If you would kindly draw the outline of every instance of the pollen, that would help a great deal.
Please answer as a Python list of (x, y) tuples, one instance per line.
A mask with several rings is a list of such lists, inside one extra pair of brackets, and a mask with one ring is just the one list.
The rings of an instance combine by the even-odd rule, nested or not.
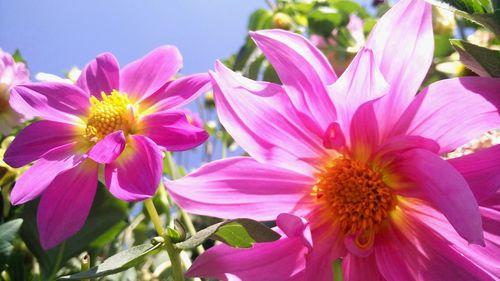
[(101, 95), (102, 99), (100, 100), (93, 96), (89, 99), (91, 104), (88, 115), (87, 124), (85, 130), (85, 137), (91, 141), (96, 142), (102, 139), (106, 136), (118, 130), (122, 130), (126, 134), (130, 132), (134, 121), (134, 112), (132, 104), (128, 98), (126, 93), (122, 93), (114, 90), (108, 95), (102, 91)]
[(323, 205), (325, 211), (340, 228), (344, 235), (355, 235), (361, 241), (355, 241), (361, 244), (369, 243), (365, 240), (372, 240), (375, 233), (379, 231), (383, 223), (388, 217), (390, 212), (395, 206), (395, 199), (390, 188), (385, 185), (381, 178), (381, 173), (374, 170), (367, 165), (348, 158), (340, 157), (334, 160), (325, 167), (325, 171), (318, 174), (316, 183), (311, 194)]

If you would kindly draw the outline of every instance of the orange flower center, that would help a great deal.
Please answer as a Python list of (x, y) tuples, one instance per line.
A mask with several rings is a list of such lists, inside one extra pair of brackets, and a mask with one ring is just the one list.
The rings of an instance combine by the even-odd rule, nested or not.
[[(322, 203), (326, 210), (345, 235), (356, 235), (360, 240), (373, 239), (373, 235), (377, 232), (384, 221), (389, 215), (390, 211), (395, 207), (395, 199), (390, 188), (383, 183), (381, 173), (374, 170), (365, 164), (348, 158), (340, 157), (332, 161), (326, 168), (324, 172), (318, 175), (316, 184), (313, 189), (312, 195), (316, 197), (318, 201)], [(368, 241), (356, 241), (362, 244), (370, 242)]]
[(91, 104), (88, 115), (87, 124), (85, 130), (85, 137), (89, 140), (95, 142), (99, 141), (109, 134), (121, 129), (126, 134), (130, 133), (135, 118), (133, 106), (126, 94), (114, 90), (109, 96), (104, 93), (101, 93), (102, 101), (93, 96), (89, 99)]

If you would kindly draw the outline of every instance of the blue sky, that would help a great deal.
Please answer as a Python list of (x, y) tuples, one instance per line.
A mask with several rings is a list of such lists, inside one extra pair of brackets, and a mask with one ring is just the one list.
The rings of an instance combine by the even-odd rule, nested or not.
[(216, 59), (223, 58), (236, 51), (243, 42), (250, 13), (260, 7), (266, 7), (265, 0), (149, 0), (145, 1), (133, 0), (44, 0), (40, 1), (24, 0), (0, 0), (0, 47), (10, 53), (19, 47), (33, 74), (41, 71), (61, 75), (75, 65), (81, 67), (98, 54), (105, 51), (111, 51), (118, 59), (122, 66), (131, 61), (142, 56), (155, 47), (165, 44), (173, 44), (179, 48), (184, 58), (184, 68), (181, 73), (187, 74), (206, 71), (211, 68)]
[[(110, 51), (118, 58), (121, 66), (138, 58), (160, 45), (169, 44), (176, 45), (180, 50), (184, 58), (184, 67), (181, 72), (186, 75), (198, 72), (205, 72), (212, 68), (216, 59), (222, 59), (237, 51), (244, 42), (249, 15), (256, 9), (266, 7), (265, 0), (77, 0), (0, 0), (0, 48), (12, 53), (18, 47), (27, 61), (32, 74), (32, 80), (36, 72), (47, 72), (61, 76), (73, 66), (82, 67), (99, 53)], [(198, 167), (201, 159), (201, 147), (195, 151), (178, 154), (176, 159), (183, 158), (183, 162), (190, 169)], [(190, 104), (190, 109), (196, 109), (196, 104)], [(220, 148), (216, 148), (216, 154), (220, 155)]]

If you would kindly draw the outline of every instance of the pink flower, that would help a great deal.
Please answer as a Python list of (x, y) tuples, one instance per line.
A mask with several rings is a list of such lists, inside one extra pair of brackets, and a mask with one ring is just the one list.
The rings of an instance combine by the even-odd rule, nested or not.
[(29, 81), (29, 72), (24, 63), (16, 63), (13, 58), (9, 53), (3, 52), (0, 48), (0, 133), (6, 135), (10, 133), (12, 129), (23, 122), (23, 116), (13, 110), (9, 104), (9, 93), (11, 88), (17, 84), (24, 83)]
[(44, 118), (27, 127), (17, 136), (5, 154), (4, 161), (16, 168), (35, 161), (34, 165), (20, 177), (11, 193), (11, 202), (15, 205), (24, 203), (41, 195), (37, 217), (39, 232), (42, 246), (47, 249), (53, 247), (77, 232), (83, 225), (87, 217), (96, 191), (99, 166), (103, 166), (105, 182), (111, 193), (118, 198), (128, 201), (142, 200), (153, 196), (161, 179), (163, 168), (161, 149), (176, 151), (190, 149), (204, 142), (209, 135), (203, 130), (190, 125), (184, 113), (177, 108), (188, 103), (208, 89), (210, 80), (207, 74), (198, 74), (169, 81), (182, 65), (182, 58), (176, 47), (164, 46), (154, 50), (143, 58), (129, 64), (121, 70), (114, 56), (108, 53), (100, 55), (86, 66), (75, 85), (64, 83), (37, 83), (21, 85), (13, 88), (10, 100), (12, 107), (20, 112)]
[[(446, 161), (442, 156), (483, 133), (500, 126), (500, 79), (473, 77), (443, 80), (428, 86), (415, 97), (434, 56), (430, 5), (422, 1), (401, 0), (379, 21), (362, 49), (341, 77), (337, 78), (325, 57), (308, 41), (299, 35), (279, 30), (258, 31), (250, 35), (276, 69), (283, 85), (253, 81), (232, 72), (218, 62), (212, 75), (216, 105), (221, 122), (236, 141), (252, 157), (236, 157), (209, 163), (184, 178), (165, 183), (176, 203), (192, 213), (227, 218), (248, 217), (262, 221), (274, 220), (281, 212), (303, 217), (308, 221), (312, 237), (310, 245), (297, 243), (285, 248), (278, 246), (294, 237), (287, 234), (280, 240), (249, 250), (218, 246), (209, 250), (195, 262), (188, 275), (237, 280), (332, 280), (332, 262), (342, 257), (345, 280), (494, 280), (499, 278), (500, 236), (499, 227), (500, 145), (465, 156)], [(279, 266), (281, 259), (300, 252), (283, 268)]]

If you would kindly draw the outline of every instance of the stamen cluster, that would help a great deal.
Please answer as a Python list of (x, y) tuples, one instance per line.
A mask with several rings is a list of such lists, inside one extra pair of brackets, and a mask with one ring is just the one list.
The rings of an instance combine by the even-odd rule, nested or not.
[(114, 90), (109, 96), (104, 93), (101, 93), (102, 101), (93, 96), (90, 99), (91, 106), (89, 112), (85, 134), (88, 140), (96, 142), (104, 138), (105, 136), (118, 130), (122, 130), (125, 134), (130, 131), (133, 120), (133, 111), (131, 108), (131, 103), (126, 94)]
[(319, 200), (326, 205), (328, 211), (345, 235), (361, 233), (367, 231), (375, 233), (394, 207), (394, 199), (390, 188), (385, 185), (381, 178), (381, 174), (364, 164), (348, 158), (341, 157), (334, 160), (327, 166), (325, 171), (318, 176), (316, 184), (313, 189), (313, 195)]

